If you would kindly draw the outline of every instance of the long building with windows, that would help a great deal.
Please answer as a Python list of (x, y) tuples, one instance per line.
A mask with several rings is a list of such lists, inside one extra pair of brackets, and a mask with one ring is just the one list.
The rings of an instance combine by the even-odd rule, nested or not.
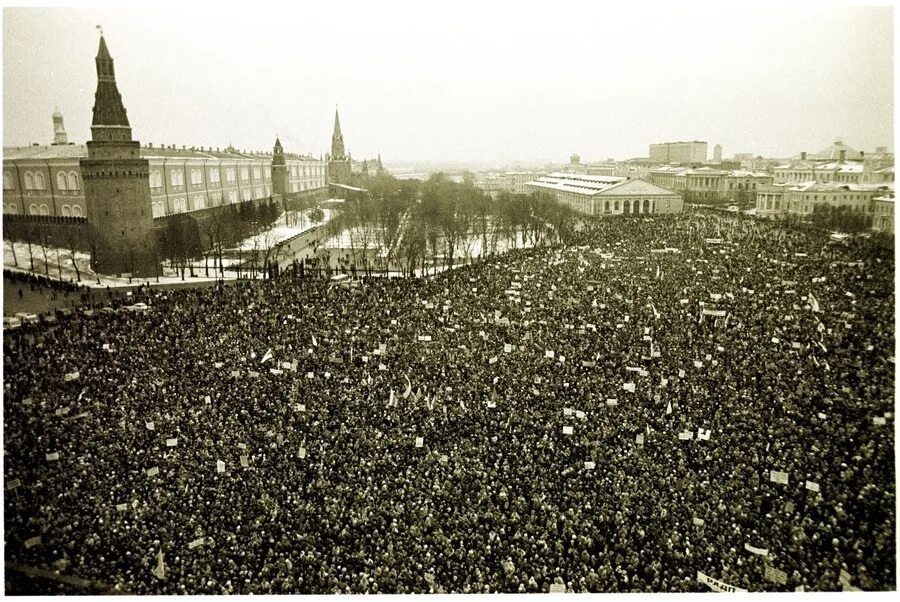
[[(149, 161), (149, 181), (151, 196), (151, 213), (154, 218), (272, 196), (272, 153), (244, 153), (230, 148), (226, 149), (155, 147), (151, 144), (140, 149), (140, 157)], [(3, 174), (3, 213), (10, 214), (79, 217), (88, 215), (79, 160), (88, 156), (85, 145), (47, 146), (4, 147)], [(309, 157), (284, 153), (289, 176), (287, 193), (300, 193), (325, 190), (327, 186), (326, 162)]]
[(557, 172), (539, 178), (525, 184), (532, 190), (541, 190), (553, 194), (559, 202), (582, 214), (605, 216), (629, 214), (646, 214), (679, 213), (683, 210), (683, 199), (679, 193), (644, 180), (612, 176), (598, 176)]

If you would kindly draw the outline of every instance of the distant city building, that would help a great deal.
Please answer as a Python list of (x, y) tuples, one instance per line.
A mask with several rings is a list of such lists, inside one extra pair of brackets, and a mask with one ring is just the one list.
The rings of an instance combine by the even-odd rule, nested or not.
[(893, 235), (894, 233), (894, 207), (895, 201), (893, 193), (888, 195), (880, 196), (873, 199), (873, 218), (872, 229), (876, 231), (882, 232)]
[(486, 174), (475, 180), (475, 186), (488, 192), (498, 192), (502, 191), (509, 192), (516, 194), (527, 194), (532, 191), (526, 187), (527, 183), (542, 176), (543, 172), (529, 171), (508, 171), (510, 172)]
[(563, 172), (555, 172), (527, 183), (528, 188), (548, 192), (554, 195), (559, 202), (580, 213), (599, 216), (608, 215), (680, 213), (683, 208), (682, 196), (676, 192), (640, 179), (628, 180), (622, 177), (581, 175)]
[(756, 201), (756, 210), (758, 215), (770, 217), (782, 217), (788, 215), (809, 215), (819, 208), (824, 207), (839, 208), (846, 207), (854, 211), (872, 214), (873, 210), (873, 200), (877, 197), (885, 197), (893, 194), (893, 184), (865, 184), (828, 182), (830, 183), (810, 182), (797, 184), (783, 183), (764, 186), (757, 190)]
[(665, 166), (649, 171), (648, 180), (658, 185), (685, 193), (685, 201), (712, 202), (751, 202), (756, 196), (756, 191), (759, 186), (772, 183), (772, 176), (765, 173), (736, 170), (722, 170), (709, 167), (693, 168), (686, 168), (670, 166)]
[(792, 160), (778, 164), (773, 169), (775, 184), (812, 182), (827, 183), (831, 182), (844, 183), (870, 183), (877, 184), (893, 182), (893, 175), (894, 158), (892, 153), (887, 153), (884, 147), (878, 147), (874, 153), (868, 155), (864, 152), (853, 149), (839, 141), (834, 144), (812, 155), (802, 151), (798, 160)]
[(735, 153), (733, 158), (735, 162), (740, 162), (753, 159), (753, 153)]
[(721, 144), (717, 144), (714, 146), (713, 157), (713, 161), (720, 163), (722, 160), (722, 148)]
[(702, 141), (680, 141), (678, 142), (671, 142), (651, 144), (649, 148), (649, 157), (652, 162), (661, 163), (702, 163), (707, 161), (707, 143)]

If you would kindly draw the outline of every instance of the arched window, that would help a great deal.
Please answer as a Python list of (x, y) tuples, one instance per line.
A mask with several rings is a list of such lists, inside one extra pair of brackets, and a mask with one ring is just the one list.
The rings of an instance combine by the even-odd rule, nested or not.
[(217, 168), (215, 169), (210, 169), (209, 174), (209, 181), (212, 183), (219, 183), (220, 181), (220, 173), (218, 169)]
[(251, 192), (249, 188), (246, 188), (242, 190), (242, 197), (244, 201), (250, 200), (251, 198)]
[(196, 195), (193, 199), (194, 210), (202, 209), (205, 208), (205, 198), (201, 195)]
[(164, 215), (164, 203), (161, 201), (153, 201), (152, 204), (152, 217), (156, 218), (160, 217)]
[(257, 166), (256, 165), (253, 169), (253, 178), (257, 180), (261, 178), (261, 168)]
[(170, 173), (170, 184), (173, 186), (177, 186), (177, 171), (173, 169)]
[(240, 177), (242, 181), (245, 181), (249, 179), (249, 172), (248, 168), (244, 167), (242, 167), (240, 173)]
[(646, 198), (643, 202), (643, 213), (650, 213), (650, 200)]
[(608, 213), (610, 209), (609, 201), (607, 199), (605, 202), (604, 200), (603, 211), (606, 213)]
[(10, 203), (9, 208), (9, 213), (12, 214), (18, 214), (19, 210), (18, 205), (14, 203)]
[(25, 190), (33, 190), (35, 187), (33, 174), (30, 172), (25, 172)]
[(235, 180), (235, 170), (232, 166), (231, 168), (227, 168), (226, 173), (226, 178), (228, 182), (234, 182)]
[(626, 214), (630, 213), (631, 201), (629, 200), (624, 200), (623, 203), (623, 212)]
[(44, 216), (48, 216), (49, 214), (49, 210), (47, 205), (42, 203), (39, 208), (39, 211), (40, 215)]
[(62, 216), (66, 217), (70, 217), (71, 215), (71, 208), (69, 205), (65, 204), (61, 206), (61, 212)]
[(68, 174), (67, 178), (68, 184), (68, 188), (71, 190), (80, 190), (80, 186), (78, 174), (73, 171)]
[(35, 174), (35, 188), (39, 190), (45, 190), (45, 182), (43, 173), (39, 172)]
[(619, 210), (619, 200), (615, 200), (614, 203), (614, 211), (618, 212)]
[(67, 190), (67, 185), (66, 174), (62, 172), (58, 172), (57, 177), (57, 189), (62, 191)]
[(75, 217), (82, 217), (83, 215), (82, 209), (81, 206), (77, 205), (72, 205), (72, 216)]
[(3, 172), (3, 186), (4, 190), (14, 190), (13, 178), (9, 172)]
[(230, 190), (228, 194), (229, 199), (229, 203), (236, 203), (237, 201), (237, 192), (233, 190)]
[(258, 186), (255, 190), (256, 199), (257, 198), (262, 198), (263, 196), (263, 189), (259, 187)]
[(31, 204), (29, 207), (29, 214), (32, 215), (38, 215), (39, 213), (37, 204)]

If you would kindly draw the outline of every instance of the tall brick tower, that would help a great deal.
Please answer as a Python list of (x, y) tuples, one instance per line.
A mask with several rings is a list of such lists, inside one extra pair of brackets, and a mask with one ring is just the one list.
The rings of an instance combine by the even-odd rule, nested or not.
[(349, 157), (345, 155), (345, 150), (337, 108), (335, 112), (334, 129), (332, 139), (331, 155), (328, 160), (328, 178), (329, 182), (341, 184), (348, 184), (350, 180), (351, 169)]
[(283, 148), (277, 136), (274, 147), (271, 169), (272, 187), (273, 194), (283, 196), (291, 192), (290, 188), (289, 175), (288, 169), (285, 162)]
[(95, 60), (98, 79), (91, 128), (92, 138), (87, 143), (88, 157), (81, 160), (88, 219), (92, 237), (92, 266), (95, 272), (109, 274), (132, 273), (138, 277), (150, 277), (158, 274), (149, 185), (149, 162), (140, 157), (140, 143), (132, 139), (132, 133), (121, 97), (116, 85), (113, 62), (101, 32), (98, 54)]

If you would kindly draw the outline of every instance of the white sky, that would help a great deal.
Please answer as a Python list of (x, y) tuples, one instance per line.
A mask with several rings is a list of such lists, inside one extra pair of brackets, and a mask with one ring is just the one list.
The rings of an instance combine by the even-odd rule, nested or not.
[(270, 6), (258, 1), (229, 4), (143, 3), (133, 7), (3, 9), (3, 144), (8, 146), (52, 141), (51, 113), (58, 104), (72, 142), (88, 140), (96, 78), (97, 24), (102, 24), (135, 138), (144, 143), (270, 149), (277, 132), (288, 151), (318, 154), (328, 151), (335, 104), (339, 104), (345, 144), (357, 159), (381, 153), (387, 165), (408, 162), (564, 162), (575, 152), (585, 161), (646, 156), (651, 142), (696, 139), (723, 145), (725, 158), (739, 151), (779, 157), (820, 150), (838, 138), (861, 150), (893, 145), (893, 8), (742, 2), (727, 6), (692, 3), (600, 5), (557, 2), (495, 5), (464, 0), (436, 4), (342, 1)]

